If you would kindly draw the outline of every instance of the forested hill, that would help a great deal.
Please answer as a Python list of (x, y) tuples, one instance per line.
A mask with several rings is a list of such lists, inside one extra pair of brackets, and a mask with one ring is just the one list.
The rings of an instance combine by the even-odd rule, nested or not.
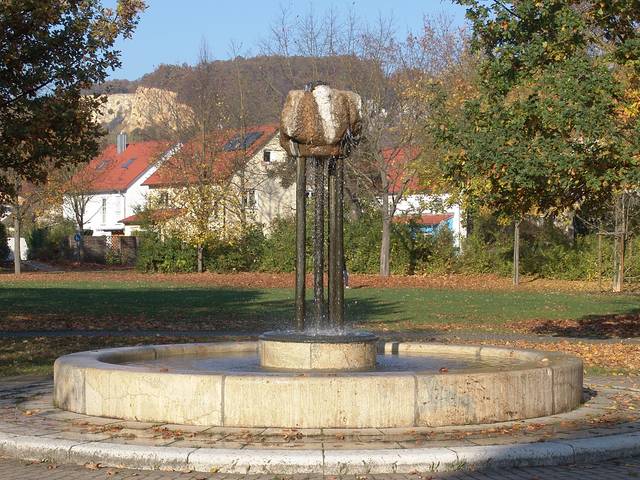
[[(352, 88), (359, 80), (356, 75), (361, 77), (367, 74), (362, 60), (352, 57), (342, 56), (315, 58), (311, 57), (294, 57), (261, 56), (249, 58), (239, 57), (232, 60), (210, 62), (207, 71), (225, 103), (233, 114), (239, 113), (241, 93), (244, 100), (244, 109), (247, 123), (254, 124), (277, 121), (285, 95), (291, 88), (300, 88), (309, 81), (320, 80), (326, 81), (336, 88)], [(153, 87), (177, 93), (177, 101), (189, 105), (194, 97), (198, 86), (198, 67), (186, 65), (161, 65), (153, 71), (134, 81), (124, 80), (111, 80), (94, 88), (93, 92), (113, 94), (124, 93), (135, 93), (138, 87)]]

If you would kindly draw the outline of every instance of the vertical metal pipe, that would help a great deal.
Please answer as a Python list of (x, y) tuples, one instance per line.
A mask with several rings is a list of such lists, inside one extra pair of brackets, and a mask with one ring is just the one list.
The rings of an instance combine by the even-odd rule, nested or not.
[(336, 313), (337, 304), (338, 288), (337, 279), (341, 274), (336, 249), (338, 244), (337, 237), (337, 224), (336, 220), (337, 214), (337, 193), (336, 170), (336, 158), (330, 158), (328, 168), (328, 218), (329, 228), (328, 237), (328, 319), (331, 326), (336, 326), (337, 312)]
[(296, 196), (296, 284), (295, 288), (296, 310), (296, 328), (300, 331), (304, 330), (305, 316), (305, 293), (306, 259), (305, 245), (306, 235), (306, 157), (297, 157)]
[(335, 291), (333, 313), (333, 321), (335, 326), (340, 327), (344, 327), (344, 278), (343, 273), (345, 268), (344, 261), (343, 219), (344, 201), (344, 192), (343, 188), (344, 180), (344, 159), (338, 158), (334, 160), (334, 195), (335, 199), (334, 214), (334, 227), (335, 233), (332, 237), (333, 250), (335, 257), (334, 263), (336, 272), (334, 285)]
[(314, 276), (313, 281), (315, 322), (317, 327), (323, 327), (325, 310), (324, 305), (324, 288), (323, 284), (324, 268), (324, 163), (321, 158), (314, 158), (314, 198), (315, 202), (314, 223), (313, 248), (313, 258)]

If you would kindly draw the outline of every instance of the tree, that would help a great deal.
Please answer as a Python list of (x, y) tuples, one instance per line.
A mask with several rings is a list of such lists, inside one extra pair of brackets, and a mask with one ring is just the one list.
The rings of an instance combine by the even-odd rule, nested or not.
[[(363, 127), (362, 142), (348, 161), (345, 176), (345, 192), (353, 211), (357, 214), (359, 210), (371, 206), (381, 213), (380, 275), (389, 276), (392, 219), (409, 186), (411, 179), (415, 178), (417, 164), (413, 161), (423, 137), (427, 103), (418, 95), (416, 85), (424, 85), (460, 54), (464, 34), (451, 28), (451, 23), (446, 17), (426, 18), (421, 32), (399, 39), (392, 19), (381, 17), (375, 25), (360, 25), (354, 12), (339, 16), (331, 9), (319, 17), (312, 9), (294, 21), (284, 8), (279, 18), (272, 26), (270, 39), (264, 43), (264, 52), (280, 60), (281, 76), (288, 79), (289, 88), (301, 88), (307, 82), (317, 80), (328, 81), (333, 87), (351, 89), (360, 94), (363, 100)], [(294, 62), (300, 57), (309, 58), (314, 67), (310, 78), (300, 78)], [(276, 97), (279, 93), (275, 79), (272, 83)]]
[(47, 182), (43, 187), (50, 202), (61, 204), (63, 213), (74, 220), (79, 237), (77, 257), (79, 261), (83, 262), (83, 241), (88, 203), (95, 197), (93, 183), (102, 172), (98, 169), (90, 168), (87, 162), (74, 164), (65, 165), (54, 170), (49, 174)]
[(184, 104), (173, 102), (162, 108), (170, 114), (171, 122), (162, 121), (158, 128), (164, 128), (163, 137), (181, 146), (163, 164), (158, 172), (165, 177), (165, 184), (169, 187), (162, 206), (177, 212), (177, 216), (167, 219), (162, 226), (165, 231), (175, 234), (197, 249), (197, 272), (204, 271), (203, 258), (205, 244), (233, 236), (237, 226), (227, 222), (226, 205), (234, 203), (237, 193), (231, 186), (235, 164), (224, 149), (225, 143), (229, 140), (228, 111), (218, 95), (219, 89), (207, 45), (203, 42), (200, 49), (198, 64), (194, 68), (194, 86), (191, 97), (183, 99)]
[(398, 206), (412, 186), (416, 186), (416, 178), (420, 165), (432, 161), (429, 150), (422, 148), (426, 143), (425, 128), (430, 105), (420, 93), (421, 89), (440, 79), (458, 63), (465, 50), (466, 34), (462, 31), (453, 28), (449, 18), (441, 16), (436, 18), (424, 17), (421, 31), (418, 35), (410, 34), (402, 41), (398, 41), (391, 22), (380, 21), (375, 29), (368, 28), (362, 35), (362, 49), (360, 55), (365, 64), (375, 66), (367, 71), (369, 75), (354, 82), (363, 97), (363, 141), (350, 163), (351, 171), (366, 187), (361, 191), (369, 196), (370, 202), (378, 208), (382, 221), (382, 233), (380, 249), (380, 276), (388, 276), (390, 272), (391, 223)]
[(606, 201), (613, 191), (628, 181), (637, 164), (635, 140), (629, 142), (630, 124), (620, 121), (619, 107), (625, 95), (611, 65), (617, 54), (610, 53), (608, 37), (612, 32), (598, 33), (605, 24), (598, 9), (602, 2), (569, 2), (557, 0), (506, 2), (486, 2), (459, 0), (468, 7), (467, 16), (473, 23), (473, 47), (483, 56), (479, 71), (478, 97), (464, 103), (462, 115), (449, 117), (443, 108), (432, 125), (439, 141), (448, 148), (441, 165), (446, 178), (457, 185), (468, 201), (497, 212), (504, 221), (512, 221), (517, 226), (526, 215), (552, 215), (574, 208), (587, 200)]
[[(102, 101), (99, 96), (86, 96), (81, 93), (93, 84), (104, 81), (109, 70), (120, 66), (118, 51), (114, 49), (114, 43), (119, 36), (130, 37), (137, 23), (138, 15), (145, 7), (143, 0), (119, 0), (115, 10), (103, 8), (99, 0), (68, 1), (64, 0), (4, 0), (0, 12), (0, 63), (3, 67), (0, 76), (0, 172), (11, 172), (28, 182), (41, 182), (46, 179), (50, 160), (58, 167), (94, 155), (98, 148), (97, 139), (103, 131), (93, 118)], [(15, 186), (6, 175), (0, 175), (0, 196), (16, 195)]]
[(45, 188), (27, 182), (14, 172), (10, 170), (4, 174), (5, 178), (9, 179), (12, 184), (14, 193), (8, 197), (10, 208), (10, 213), (9, 217), (13, 223), (14, 255), (14, 273), (17, 275), (21, 274), (21, 260), (22, 256), (21, 247), (21, 239), (24, 225), (30, 218), (32, 221), (36, 214), (44, 212), (47, 207)]

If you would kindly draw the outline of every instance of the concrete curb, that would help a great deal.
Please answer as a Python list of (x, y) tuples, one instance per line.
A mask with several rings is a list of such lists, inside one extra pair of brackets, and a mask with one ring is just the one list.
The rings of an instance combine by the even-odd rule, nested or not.
[(98, 463), (106, 467), (131, 468), (153, 470), (191, 471), (245, 474), (249, 473), (282, 474), (306, 473), (343, 474), (371, 474), (427, 472), (480, 469), (589, 463), (640, 455), (640, 432), (579, 439), (508, 445), (366, 450), (294, 450), (185, 448), (119, 444), (103, 442), (84, 442), (0, 433), (0, 455), (26, 460), (81, 464)]

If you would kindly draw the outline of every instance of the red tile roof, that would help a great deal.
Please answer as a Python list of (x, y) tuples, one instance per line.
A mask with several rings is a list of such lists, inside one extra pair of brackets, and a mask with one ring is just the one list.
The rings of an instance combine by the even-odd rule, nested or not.
[(166, 209), (158, 209), (148, 213), (147, 215), (140, 214), (136, 214), (126, 217), (118, 222), (127, 225), (141, 225), (146, 220), (153, 222), (165, 220), (178, 216), (181, 212), (181, 210), (176, 208), (168, 208)]
[(402, 148), (389, 148), (381, 150), (386, 163), (389, 167), (387, 172), (387, 176), (390, 183), (390, 188), (389, 192), (393, 194), (400, 192), (406, 184), (406, 191), (417, 192), (427, 190), (421, 184), (419, 178), (415, 175), (407, 179), (406, 171), (410, 163), (418, 157), (421, 152), (418, 147), (404, 147)]
[[(189, 180), (180, 163), (189, 158), (190, 150), (198, 150), (198, 141), (194, 140), (182, 147), (179, 153), (167, 161), (152, 175), (142, 184), (153, 188), (158, 188), (175, 186), (187, 183)], [(241, 131), (237, 129), (231, 129), (220, 133), (218, 142), (221, 152), (216, 155), (214, 169), (215, 174), (221, 178), (233, 174), (234, 164), (245, 152), (243, 148), (225, 151), (225, 146), (237, 140), (241, 143), (239, 136)], [(259, 136), (246, 149), (246, 156), (250, 158), (262, 148), (278, 133), (279, 125), (275, 124), (248, 127), (245, 131), (246, 136), (254, 133)]]
[(107, 146), (101, 154), (90, 161), (88, 165), (77, 174), (76, 179), (85, 179), (90, 191), (97, 193), (102, 192), (123, 191), (129, 187), (156, 161), (171, 147), (166, 142), (150, 141), (132, 143), (119, 155), (114, 144)]
[(401, 215), (393, 217), (393, 223), (407, 223), (411, 222), (415, 223), (419, 225), (428, 226), (435, 226), (440, 224), (454, 217), (454, 215), (450, 213), (443, 214), (434, 214), (412, 215)]

